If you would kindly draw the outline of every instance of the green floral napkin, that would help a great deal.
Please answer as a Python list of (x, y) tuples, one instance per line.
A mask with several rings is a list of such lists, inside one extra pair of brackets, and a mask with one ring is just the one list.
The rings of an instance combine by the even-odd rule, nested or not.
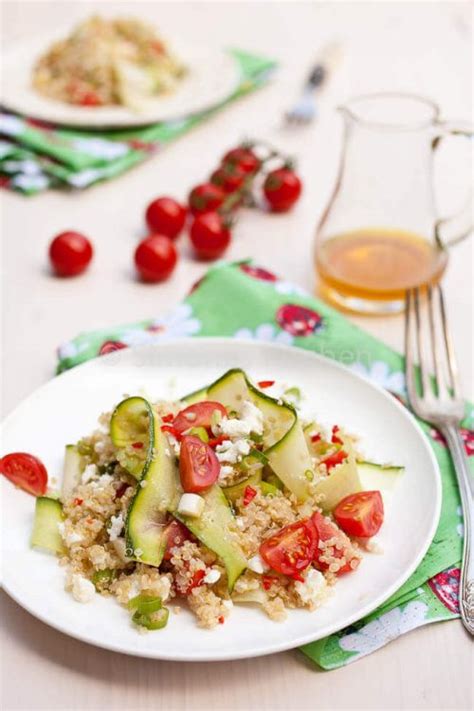
[(0, 134), (5, 137), (0, 142), (0, 185), (30, 195), (40, 192), (50, 187), (85, 188), (99, 181), (115, 177), (142, 161), (216, 112), (233, 101), (265, 84), (276, 64), (271, 60), (236, 50), (231, 50), (241, 70), (241, 81), (236, 91), (223, 102), (209, 110), (177, 121), (173, 121), (124, 130), (91, 131), (63, 128), (39, 121), (6, 113), (0, 113)]
[[(406, 395), (402, 356), (352, 324), (341, 314), (290, 283), (278, 278), (270, 272), (248, 263), (221, 264), (211, 268), (185, 299), (168, 316), (83, 334), (59, 347), (58, 373), (96, 356), (118, 349), (145, 343), (158, 343), (173, 337), (225, 336), (281, 343), (317, 352), (344, 363), (351, 369), (385, 388), (405, 404)], [(445, 442), (438, 432), (425, 423), (420, 422), (432, 445), (442, 473), (443, 501), (440, 522), (432, 543), (424, 559), (408, 581), (380, 608), (354, 625), (324, 639), (304, 646), (301, 651), (324, 669), (332, 669), (346, 664), (374, 651), (402, 634), (427, 623), (459, 617), (458, 595), (462, 541), (462, 522), (460, 504), (451, 460)], [(468, 404), (462, 433), (468, 455), (474, 455), (473, 408)]]

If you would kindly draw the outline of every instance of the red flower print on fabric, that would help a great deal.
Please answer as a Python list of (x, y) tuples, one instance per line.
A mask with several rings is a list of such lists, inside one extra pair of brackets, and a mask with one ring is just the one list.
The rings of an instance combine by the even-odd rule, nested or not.
[[(474, 431), (466, 428), (460, 428), (459, 432), (464, 443), (466, 454), (468, 456), (474, 456)], [(443, 435), (436, 428), (431, 428), (430, 433), (431, 437), (440, 444), (447, 447), (446, 441)]]
[(125, 348), (127, 348), (127, 345), (119, 341), (113, 341), (109, 340), (104, 342), (101, 346), (99, 350), (99, 355), (105, 355), (112, 352)]
[(265, 281), (273, 282), (277, 281), (277, 276), (263, 268), (246, 264), (241, 264), (240, 269), (249, 276), (255, 279)]

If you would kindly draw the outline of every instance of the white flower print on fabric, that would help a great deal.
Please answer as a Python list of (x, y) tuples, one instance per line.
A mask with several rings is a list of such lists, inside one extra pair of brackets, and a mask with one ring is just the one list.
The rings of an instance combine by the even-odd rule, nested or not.
[(47, 188), (49, 185), (49, 180), (46, 176), (42, 174), (34, 175), (29, 175), (19, 174), (12, 178), (11, 185), (26, 190), (41, 190)]
[(98, 169), (86, 169), (68, 177), (67, 182), (74, 187), (79, 188), (83, 188), (100, 179), (104, 174), (102, 170)]
[(278, 329), (273, 324), (265, 323), (260, 325), (253, 331), (248, 328), (241, 328), (234, 334), (234, 338), (243, 340), (246, 339), (253, 339), (268, 342), (274, 342), (282, 344), (291, 345), (294, 340), (293, 336), (288, 332)]
[(76, 358), (79, 354), (88, 348), (88, 345), (85, 343), (78, 345), (73, 341), (69, 341), (71, 342), (66, 342), (60, 345), (57, 350), (57, 353), (60, 360), (72, 358)]
[(394, 639), (405, 633), (422, 625), (426, 620), (429, 605), (420, 601), (411, 601), (402, 610), (399, 606), (367, 624), (356, 632), (347, 634), (339, 639), (339, 645), (345, 652), (356, 652), (359, 658), (375, 651)]
[(383, 361), (374, 361), (369, 368), (360, 362), (356, 362), (349, 366), (349, 369), (385, 389), (402, 396), (406, 394), (405, 376), (402, 371), (391, 372), (387, 363)]
[(286, 295), (309, 296), (308, 291), (290, 282), (285, 281), (280, 281), (273, 282), (273, 286), (278, 293)]
[(108, 160), (112, 160), (125, 155), (130, 150), (127, 144), (119, 142), (110, 141), (98, 138), (81, 138), (72, 141), (73, 146), (81, 152), (98, 158), (102, 158)]
[(131, 329), (121, 334), (120, 339), (125, 344), (130, 346), (154, 343), (178, 337), (192, 336), (198, 333), (201, 329), (202, 325), (200, 320), (193, 317), (193, 312), (192, 308), (189, 304), (185, 303), (180, 305), (169, 314), (161, 319), (156, 319), (146, 330), (136, 329)]
[(456, 528), (457, 533), (460, 538), (464, 538), (464, 531), (463, 518), (462, 507), (458, 506), (456, 510), (456, 514), (458, 515), (461, 520), (457, 525)]
[(17, 117), (4, 114), (0, 116), (0, 132), (1, 132), (7, 135), (17, 135), (23, 132), (26, 128), (25, 122)]
[(8, 160), (3, 163), (3, 168), (5, 172), (10, 173), (14, 173), (16, 172), (31, 176), (41, 174), (42, 170), (38, 163), (32, 160), (27, 159), (25, 160)]

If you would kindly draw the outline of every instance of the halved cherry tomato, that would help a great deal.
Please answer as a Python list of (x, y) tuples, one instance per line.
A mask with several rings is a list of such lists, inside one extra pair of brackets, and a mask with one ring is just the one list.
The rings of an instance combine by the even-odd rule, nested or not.
[(21, 452), (4, 455), (0, 460), (0, 473), (10, 480), (14, 485), (35, 496), (41, 496), (46, 493), (48, 476), (46, 468), (38, 458), (30, 454)]
[(209, 439), (208, 444), (210, 447), (215, 448), (220, 444), (225, 441), (229, 439), (229, 435), (223, 435), (221, 434), (216, 437), (212, 438)]
[(203, 427), (207, 429), (211, 428), (213, 414), (217, 412), (223, 417), (227, 417), (227, 410), (221, 403), (212, 401), (203, 401), (189, 406), (178, 413), (174, 420), (173, 425), (174, 429), (180, 434), (194, 427)]
[(286, 526), (265, 540), (260, 547), (260, 554), (267, 564), (275, 571), (297, 579), (301, 578), (300, 573), (308, 567), (314, 558), (318, 543), (317, 530), (312, 524), (310, 519), (304, 519)]
[[(350, 545), (350, 541), (344, 533), (333, 523), (319, 512), (316, 512), (312, 515), (311, 520), (317, 532), (319, 541), (325, 541), (329, 539), (336, 539), (341, 548), (337, 548), (334, 544), (332, 548), (331, 554), (334, 558), (338, 559), (349, 556), (349, 558), (343, 567), (337, 571), (337, 575), (354, 571), (360, 561), (349, 554)], [(323, 571), (329, 569), (329, 564), (321, 560), (322, 550), (317, 546), (313, 562), (316, 568)], [(356, 561), (353, 568), (351, 562)]]
[(175, 519), (173, 519), (166, 527), (164, 533), (166, 541), (166, 547), (163, 559), (168, 561), (171, 560), (172, 554), (171, 549), (180, 547), (187, 540), (191, 540), (192, 535), (185, 526)]
[(342, 530), (349, 535), (366, 538), (373, 536), (379, 531), (384, 519), (384, 509), (382, 497), (379, 491), (364, 491), (347, 496), (339, 502), (333, 512), (335, 520)]
[(214, 451), (198, 437), (191, 435), (185, 435), (182, 439), (180, 453), (179, 466), (181, 483), (185, 492), (198, 493), (212, 485), (218, 478), (220, 470), (220, 464)]
[(327, 469), (329, 470), (333, 467), (343, 462), (347, 458), (348, 454), (344, 451), (340, 449), (322, 460), (322, 463), (326, 464)]

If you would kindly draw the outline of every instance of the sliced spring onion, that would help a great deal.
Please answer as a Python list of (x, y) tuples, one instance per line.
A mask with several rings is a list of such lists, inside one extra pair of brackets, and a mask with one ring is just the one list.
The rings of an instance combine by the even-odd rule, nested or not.
[(137, 610), (132, 617), (132, 621), (137, 625), (144, 627), (149, 630), (156, 630), (164, 628), (167, 624), (169, 616), (169, 611), (166, 607), (158, 610), (150, 614), (143, 614)]
[(301, 398), (301, 390), (297, 387), (291, 387), (284, 391), (283, 395), (283, 399), (290, 401), (291, 404), (296, 404), (300, 402)]
[(305, 471), (305, 477), (306, 477), (308, 481), (313, 481), (314, 477), (314, 475), (313, 471), (308, 469), (308, 470)]
[(160, 597), (143, 594), (139, 594), (133, 598), (128, 603), (128, 609), (136, 611), (136, 614), (143, 615), (149, 615), (162, 609), (162, 601)]
[(266, 496), (270, 495), (271, 496), (275, 495), (278, 493), (279, 489), (275, 486), (274, 485), (264, 481), (263, 481), (259, 484), (262, 494)]
[(203, 427), (194, 427), (189, 429), (186, 433), (187, 434), (192, 435), (199, 438), (199, 439), (205, 443), (209, 442), (209, 436), (205, 428)]
[(92, 579), (93, 584), (97, 588), (101, 584), (105, 584), (111, 582), (116, 576), (116, 571), (108, 568), (94, 572)]

